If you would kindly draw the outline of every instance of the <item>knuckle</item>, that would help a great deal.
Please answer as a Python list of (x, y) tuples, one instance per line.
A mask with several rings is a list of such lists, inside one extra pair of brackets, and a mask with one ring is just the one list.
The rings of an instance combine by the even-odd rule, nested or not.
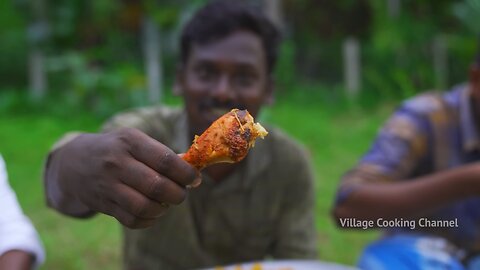
[(120, 168), (120, 165), (118, 159), (112, 156), (107, 156), (101, 160), (101, 167), (106, 170), (114, 170)]
[(128, 137), (135, 136), (137, 130), (133, 128), (129, 127), (123, 127), (118, 130), (118, 134), (123, 135), (121, 136)]
[(124, 150), (128, 152), (135, 151), (138, 147), (139, 135), (140, 131), (136, 129), (124, 127), (119, 130), (117, 134), (117, 139), (118, 143), (120, 146), (119, 148)]
[(149, 211), (149, 201), (146, 199), (144, 199), (134, 205), (133, 210), (133, 215), (137, 216), (138, 217), (146, 217)]
[(124, 225), (129, 228), (136, 228), (138, 227), (139, 219), (136, 218), (136, 217), (129, 215), (127, 215), (120, 218), (120, 222)]
[(151, 198), (160, 199), (164, 196), (166, 187), (166, 180), (158, 175), (156, 175), (152, 177), (151, 183), (148, 189), (148, 194)]
[(171, 181), (158, 175), (156, 175), (151, 182), (150, 186), (148, 190), (148, 197), (156, 201), (161, 202), (167, 202), (172, 204), (177, 205), (181, 203), (185, 200), (187, 195), (185, 189), (181, 188), (176, 188), (176, 184), (173, 182), (171, 186), (167, 181)]
[(161, 170), (163, 171), (167, 171), (171, 168), (174, 161), (174, 155), (173, 153), (169, 151), (165, 151), (160, 158), (159, 161), (158, 165)]
[(126, 145), (130, 145), (138, 138), (140, 131), (134, 128), (124, 127), (118, 130), (116, 134), (118, 139), (121, 143)]

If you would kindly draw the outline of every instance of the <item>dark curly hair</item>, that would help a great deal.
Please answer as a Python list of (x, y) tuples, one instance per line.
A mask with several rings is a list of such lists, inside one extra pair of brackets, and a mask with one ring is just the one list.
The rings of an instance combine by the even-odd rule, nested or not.
[(184, 28), (181, 37), (181, 60), (184, 65), (187, 61), (193, 44), (207, 44), (213, 41), (221, 39), (236, 31), (241, 30), (251, 31), (259, 36), (262, 42), (266, 55), (267, 68), (269, 72), (273, 71), (277, 57), (279, 44), (281, 39), (279, 32), (270, 20), (262, 13), (252, 7), (239, 3), (239, 1), (224, 0), (222, 1), (215, 1), (211, 2), (196, 12)]

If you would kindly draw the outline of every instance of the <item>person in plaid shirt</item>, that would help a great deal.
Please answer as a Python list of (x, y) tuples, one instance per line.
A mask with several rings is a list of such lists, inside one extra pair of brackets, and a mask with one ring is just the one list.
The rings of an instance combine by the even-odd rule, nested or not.
[(480, 250), (480, 165), (480, 137), (479, 133), (480, 121), (480, 60), (470, 66), (468, 83), (457, 86), (446, 92), (432, 92), (424, 93), (405, 101), (394, 113), (380, 131), (369, 151), (364, 155), (356, 166), (344, 174), (339, 187), (333, 212), (340, 226), (347, 227), (353, 223), (368, 220), (376, 227), (382, 227), (385, 232), (381, 239), (369, 245), (364, 251), (359, 261), (359, 266), (364, 269), (480, 269), (477, 256)]

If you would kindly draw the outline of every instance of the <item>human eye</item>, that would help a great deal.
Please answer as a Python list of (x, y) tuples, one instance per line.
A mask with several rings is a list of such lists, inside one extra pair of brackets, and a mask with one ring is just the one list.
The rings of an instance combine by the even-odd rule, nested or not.
[(255, 82), (256, 77), (252, 72), (248, 71), (241, 71), (236, 73), (234, 78), (235, 84), (238, 88), (239, 87), (243, 88), (252, 86)]
[(200, 65), (195, 68), (195, 73), (198, 79), (202, 80), (203, 81), (210, 81), (214, 79), (216, 74), (216, 72), (214, 68), (212, 66), (208, 65)]

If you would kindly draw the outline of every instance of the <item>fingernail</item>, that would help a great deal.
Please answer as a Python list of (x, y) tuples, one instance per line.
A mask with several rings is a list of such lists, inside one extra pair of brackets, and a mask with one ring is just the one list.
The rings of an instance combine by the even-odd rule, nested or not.
[(191, 184), (186, 186), (188, 188), (195, 188), (199, 186), (201, 184), (202, 180), (200, 173), (198, 173), (196, 178), (195, 179)]

